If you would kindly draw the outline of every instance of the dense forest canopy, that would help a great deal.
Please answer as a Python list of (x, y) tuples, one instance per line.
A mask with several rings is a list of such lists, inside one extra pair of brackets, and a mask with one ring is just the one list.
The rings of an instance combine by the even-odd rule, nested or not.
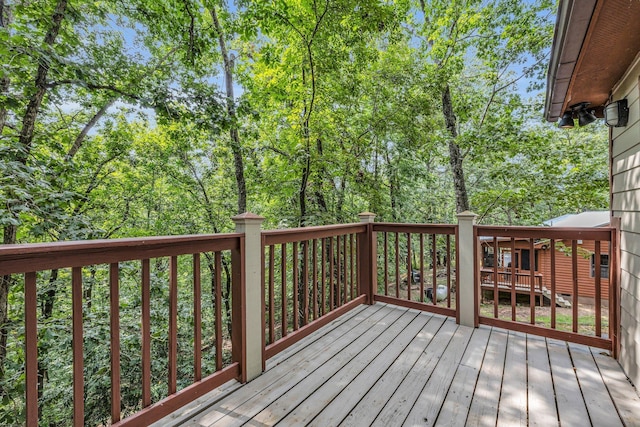
[[(555, 17), (554, 0), (106, 0), (0, 0), (0, 220), (4, 244), (133, 236), (227, 232), (233, 228), (229, 217), (248, 210), (266, 217), (265, 228), (353, 222), (360, 211), (372, 211), (382, 221), (453, 223), (457, 212), (469, 209), (479, 214), (481, 224), (537, 225), (547, 218), (590, 209), (606, 209), (608, 202), (607, 133), (602, 123), (566, 132), (542, 121), (543, 92)], [(10, 305), (14, 301), (11, 278), (5, 276), (0, 284), (0, 395), (12, 386), (4, 379)], [(52, 292), (41, 316), (55, 317)]]
[(5, 243), (161, 234), (199, 233), (230, 230), (232, 214), (249, 210), (267, 217), (267, 227), (353, 222), (356, 212), (374, 211), (380, 220), (416, 222), (451, 222), (459, 210), (473, 209), (484, 223), (533, 224), (560, 214), (607, 206), (606, 133), (597, 124), (578, 132), (561, 132), (541, 120), (542, 91), (555, 14), (552, 1), (270, 1), (109, 1), (3, 1), (1, 8), (2, 99), (0, 114), (2, 180), (0, 214)]

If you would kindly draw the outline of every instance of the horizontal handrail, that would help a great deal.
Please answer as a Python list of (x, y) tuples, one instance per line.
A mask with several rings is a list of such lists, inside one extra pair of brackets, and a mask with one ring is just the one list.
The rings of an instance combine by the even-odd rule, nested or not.
[(238, 249), (239, 245), (239, 239), (244, 234), (234, 233), (225, 234), (149, 237), (77, 241), (8, 245), (0, 245), (0, 275), (93, 265), (161, 257), (174, 256), (196, 253)]
[(266, 246), (278, 244), (298, 242), (305, 240), (326, 238), (349, 234), (356, 234), (366, 232), (366, 224), (354, 223), (352, 224), (344, 224), (324, 226), (303, 227), (288, 229), (270, 230), (261, 232)]
[(407, 223), (403, 224), (393, 223), (373, 223), (373, 232), (386, 232), (415, 233), (428, 234), (455, 235), (458, 226), (454, 224), (419, 224)]
[(476, 227), (478, 236), (495, 237), (547, 239), (568, 239), (597, 240), (609, 240), (613, 227), (584, 228), (570, 227), (563, 228), (559, 227), (531, 227), (509, 226), (488, 226), (478, 225)]

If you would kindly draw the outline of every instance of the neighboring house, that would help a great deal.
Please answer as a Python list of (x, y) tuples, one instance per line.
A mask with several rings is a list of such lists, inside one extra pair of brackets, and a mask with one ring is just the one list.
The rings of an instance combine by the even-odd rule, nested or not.
[[(498, 263), (499, 271), (510, 273), (512, 265), (516, 275), (516, 282), (523, 285), (522, 291), (526, 293), (530, 282), (531, 260), (531, 247), (528, 239), (516, 239), (512, 244), (510, 239), (500, 239), (496, 242), (498, 247)], [(595, 242), (590, 240), (577, 240), (578, 297), (594, 299), (596, 290), (596, 253)], [(560, 240), (555, 242), (555, 294), (573, 295), (571, 241)], [(543, 294), (551, 300), (550, 292), (543, 292), (543, 286), (548, 291), (552, 289), (551, 260), (551, 246), (549, 240), (534, 241), (534, 274), (537, 295)], [(558, 228), (575, 227), (601, 227), (610, 225), (610, 214), (607, 210), (565, 215), (545, 221), (544, 225)], [(608, 300), (609, 272), (609, 243), (604, 241), (599, 250), (601, 299)], [(483, 240), (483, 287), (489, 290), (493, 280), (490, 269), (493, 265), (494, 244), (492, 240)], [(499, 276), (499, 281), (503, 283), (505, 292), (509, 287), (510, 276), (505, 281)]]
[(621, 309), (620, 314), (620, 347), (619, 360), (627, 375), (636, 385), (640, 384), (640, 106), (639, 98), (640, 53), (640, 0), (560, 0), (549, 69), (545, 113), (546, 119), (570, 127), (573, 118), (580, 118), (583, 124), (589, 122), (592, 111), (597, 117), (603, 117), (607, 106), (606, 120), (612, 125), (609, 140), (610, 164), (611, 215), (621, 219), (620, 262)]

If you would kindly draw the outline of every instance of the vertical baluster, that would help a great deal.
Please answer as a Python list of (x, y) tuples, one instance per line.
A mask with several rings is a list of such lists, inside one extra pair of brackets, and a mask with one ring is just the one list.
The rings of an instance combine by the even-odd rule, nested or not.
[(168, 367), (169, 371), (168, 376), (168, 395), (175, 394), (177, 390), (177, 314), (178, 310), (177, 303), (178, 295), (177, 272), (178, 261), (176, 256), (170, 256), (169, 283), (169, 342)]
[(355, 235), (350, 233), (350, 296), (352, 301), (354, 299), (355, 287), (355, 253), (354, 249), (355, 241)]
[(601, 250), (600, 241), (595, 241), (595, 253), (594, 255), (595, 269), (594, 273), (595, 277), (595, 328), (597, 337), (601, 337), (601, 264), (600, 260)]
[(556, 306), (555, 302), (556, 292), (556, 259), (555, 240), (551, 238), (550, 243), (550, 259), (551, 279), (550, 277), (551, 295), (553, 299), (551, 303), (551, 329), (556, 329)]
[(318, 316), (318, 279), (317, 256), (317, 243), (316, 239), (312, 239), (312, 262), (313, 266), (312, 277), (313, 277), (312, 292), (313, 320), (315, 320)]
[(386, 297), (388, 294), (388, 284), (389, 276), (388, 265), (389, 261), (388, 256), (388, 232), (384, 232), (383, 234), (384, 238), (384, 293)]
[(334, 256), (334, 244), (333, 237), (329, 237), (329, 275), (330, 273), (329, 280), (329, 311), (333, 311), (335, 307), (334, 279), (334, 271), (335, 267)]
[(498, 249), (497, 236), (494, 236), (493, 241), (493, 272), (494, 280), (493, 278), (494, 286), (493, 292), (494, 312), (494, 318), (498, 318), (498, 312), (499, 294), (498, 285), (499, 281), (498, 272)]
[(407, 232), (407, 300), (410, 301), (411, 299), (411, 294), (412, 276), (411, 243), (411, 234)]
[(215, 328), (216, 332), (215, 334), (216, 356), (216, 370), (218, 371), (222, 369), (223, 365), (223, 331), (222, 308), (223, 303), (222, 292), (222, 256), (221, 252), (214, 252), (214, 271), (215, 277), (214, 281), (216, 285), (215, 294)]
[(451, 271), (450, 267), (451, 253), (451, 246), (450, 237), (451, 237), (448, 233), (446, 236), (446, 260), (447, 294), (447, 307), (451, 309)]
[(150, 260), (145, 258), (142, 262), (142, 294), (141, 298), (142, 308), (142, 325), (141, 329), (142, 339), (141, 337), (142, 345), (142, 406), (147, 407), (151, 405), (151, 343), (150, 320)]
[(337, 235), (336, 238), (336, 252), (335, 256), (336, 264), (335, 274), (336, 278), (335, 289), (335, 295), (336, 307), (342, 306), (341, 283), (341, 270), (342, 266), (341, 259), (341, 236)]
[(431, 234), (432, 246), (431, 252), (432, 270), (432, 301), (435, 306), (437, 303), (437, 247), (436, 234)]
[(399, 286), (400, 282), (400, 272), (399, 249), (399, 234), (397, 231), (395, 234), (395, 272), (396, 272), (395, 276), (396, 286), (395, 285), (396, 295), (395, 293), (396, 298), (400, 298), (400, 290)]
[(292, 247), (293, 266), (292, 277), (292, 282), (293, 290), (292, 294), (293, 300), (292, 314), (293, 330), (297, 330), (299, 325), (299, 292), (298, 288), (299, 284), (299, 271), (298, 246), (298, 242), (293, 242)]
[(38, 365), (37, 332), (37, 297), (36, 272), (29, 272), (25, 274), (25, 373), (26, 427), (37, 427), (38, 423)]
[(282, 328), (281, 335), (283, 337), (287, 336), (288, 331), (287, 330), (288, 325), (287, 312), (287, 291), (286, 286), (287, 270), (286, 272), (287, 258), (286, 243), (281, 244), (281, 245), (281, 330)]
[(309, 280), (309, 251), (308, 249), (309, 241), (305, 241), (301, 244), (303, 244), (303, 291), (304, 295), (303, 304), (303, 310), (304, 324), (307, 324), (309, 321), (309, 288), (308, 284)]
[(321, 316), (325, 315), (327, 302), (326, 301), (326, 255), (326, 238), (321, 238), (321, 282), (320, 280), (321, 287), (321, 301), (322, 303)]
[(201, 364), (201, 345), (202, 341), (201, 316), (201, 275), (200, 254), (198, 253), (193, 254), (193, 298), (194, 334), (194, 381), (200, 381), (202, 377)]
[(512, 321), (516, 321), (516, 280), (517, 278), (515, 270), (515, 263), (514, 259), (515, 255), (515, 238), (511, 237), (511, 266), (510, 270), (511, 282), (511, 291), (510, 289), (511, 297), (511, 315)]
[(72, 270), (72, 327), (73, 379), (73, 425), (77, 427), (84, 427), (84, 389), (83, 356), (83, 292), (82, 267), (74, 267)]
[(112, 424), (120, 420), (120, 408), (121, 404), (120, 387), (120, 339), (119, 310), (119, 266), (117, 262), (110, 264), (110, 350), (111, 372), (111, 410)]
[(348, 273), (347, 250), (347, 241), (348, 235), (344, 235), (342, 240), (343, 242), (343, 249), (342, 253), (343, 261), (343, 292), (344, 304), (349, 300), (348, 295)]
[(276, 339), (275, 334), (275, 286), (275, 272), (274, 274), (275, 266), (275, 246), (270, 244), (269, 249), (269, 281), (268, 285), (269, 305), (269, 343), (273, 343)]
[(529, 242), (530, 271), (529, 279), (530, 293), (530, 322), (533, 326), (535, 323), (535, 310), (536, 306), (535, 283), (535, 256), (534, 239), (530, 237)]
[(572, 328), (573, 332), (577, 332), (578, 328), (578, 275), (577, 242), (576, 240), (572, 240), (571, 244), (572, 250), (572, 293), (573, 291), (572, 299)]
[(424, 288), (424, 234), (420, 232), (419, 237), (419, 255), (420, 263), (419, 267), (420, 275), (420, 291), (419, 289), (420, 294), (419, 301), (423, 303), (425, 299)]

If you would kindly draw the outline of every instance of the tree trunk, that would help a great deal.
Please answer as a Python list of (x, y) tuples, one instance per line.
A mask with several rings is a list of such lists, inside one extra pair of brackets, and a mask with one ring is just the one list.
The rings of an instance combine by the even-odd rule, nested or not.
[[(47, 61), (39, 61), (35, 82), (35, 92), (29, 102), (23, 118), (19, 139), (19, 145), (21, 149), (17, 153), (14, 159), (26, 165), (31, 148), (37, 115), (47, 89), (46, 83), (49, 67)], [(4, 379), (4, 371), (7, 352), (6, 348), (8, 331), (7, 327), (8, 315), (8, 295), (12, 280), (11, 276), (3, 276), (0, 282), (0, 384)], [(59, 0), (53, 13), (51, 25), (44, 39), (44, 43), (50, 46), (54, 44), (60, 29), (67, 5), (67, 0)], [(17, 235), (17, 225), (9, 224), (4, 227), (3, 244), (15, 244)], [(4, 14), (6, 6), (3, 1), (0, 5), (2, 22), (4, 25), (6, 20)], [(0, 385), (0, 396), (4, 391)], [(16, 220), (18, 215), (13, 214)], [(8, 81), (3, 83), (8, 85)]]
[[(36, 119), (45, 94), (47, 90), (46, 84), (49, 69), (49, 65), (47, 61), (41, 60), (38, 67), (35, 82), (36, 91), (30, 100), (24, 115), (19, 140), (20, 145), (23, 150), (18, 159), (25, 165), (31, 148)], [(59, 0), (55, 10), (52, 16), (52, 24), (44, 39), (44, 43), (52, 47), (59, 32), (66, 9), (67, 5), (67, 0)]]
[(224, 38), (224, 33), (216, 12), (215, 7), (211, 6), (210, 12), (214, 25), (216, 34), (218, 38), (220, 50), (224, 65), (227, 113), (230, 120), (230, 130), (231, 148), (234, 160), (235, 175), (238, 195), (238, 215), (247, 211), (247, 201), (246, 184), (244, 174), (244, 167), (236, 114), (233, 86), (233, 77), (234, 59), (228, 52)]
[[(7, 28), (9, 24), (10, 14), (8, 10), (9, 6), (6, 6), (4, 0), (0, 0), (0, 27)], [(3, 130), (6, 123), (7, 115), (7, 110), (4, 105), (0, 105), (0, 137), (2, 136)], [(5, 77), (0, 78), (0, 94), (4, 94), (9, 90), (10, 80), (8, 76), (3, 76)]]
[(466, 185), (463, 168), (463, 157), (459, 146), (457, 145), (456, 140), (458, 135), (457, 130), (457, 119), (453, 111), (450, 89), (448, 83), (443, 90), (442, 95), (442, 108), (447, 128), (450, 134), (451, 138), (448, 143), (451, 169), (453, 178), (456, 202), (456, 209), (457, 213), (469, 210), (469, 206)]

